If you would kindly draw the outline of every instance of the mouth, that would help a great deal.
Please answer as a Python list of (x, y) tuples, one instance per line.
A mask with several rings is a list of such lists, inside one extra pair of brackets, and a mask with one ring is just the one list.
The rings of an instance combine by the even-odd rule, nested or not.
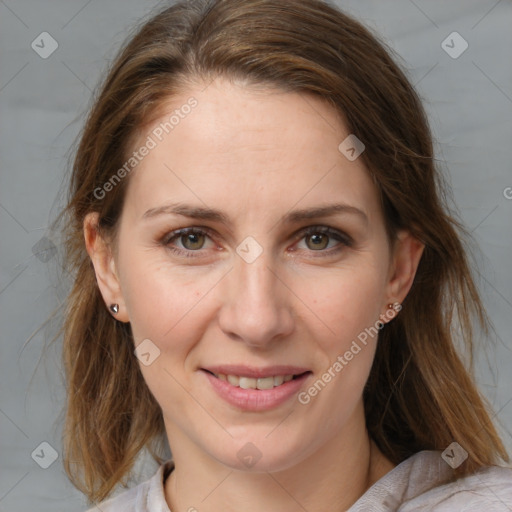
[(257, 412), (269, 411), (282, 405), (291, 400), (301, 389), (312, 374), (311, 370), (301, 367), (284, 365), (261, 368), (242, 365), (224, 365), (205, 368), (200, 368), (201, 372), (206, 378), (215, 394), (229, 404), (239, 410)]
[(298, 373), (277, 374), (264, 377), (256, 377), (222, 373), (218, 373), (204, 369), (203, 370), (220, 380), (229, 383), (231, 386), (243, 389), (260, 390), (269, 390), (281, 386), (289, 381), (299, 379), (309, 373), (312, 373), (310, 371), (306, 371)]

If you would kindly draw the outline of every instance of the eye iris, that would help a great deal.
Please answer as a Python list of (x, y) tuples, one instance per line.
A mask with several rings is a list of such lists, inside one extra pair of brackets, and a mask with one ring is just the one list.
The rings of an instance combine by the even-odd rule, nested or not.
[[(203, 247), (205, 240), (205, 235), (201, 233), (186, 233), (181, 235), (181, 242), (186, 249), (193, 250), (197, 250)], [(323, 233), (315, 233), (306, 236), (306, 243), (310, 249), (317, 250), (325, 249), (328, 245), (329, 241), (329, 236)]]
[(321, 233), (318, 233), (307, 236), (307, 240), (313, 243), (313, 247), (309, 247), (315, 250), (321, 249), (325, 249), (326, 248), (328, 244), (329, 238), (327, 235)]
[(184, 247), (191, 250), (200, 249), (204, 245), (204, 241), (205, 235), (198, 233), (190, 233), (182, 235), (181, 240)]

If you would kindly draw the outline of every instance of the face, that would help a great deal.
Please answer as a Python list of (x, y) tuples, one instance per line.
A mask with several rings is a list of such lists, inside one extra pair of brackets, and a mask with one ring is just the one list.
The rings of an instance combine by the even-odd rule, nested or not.
[[(362, 394), (372, 363), (377, 340), (375, 325), (391, 318), (386, 305), (404, 299), (419, 256), (406, 236), (390, 248), (378, 195), (361, 158), (350, 162), (337, 148), (350, 133), (330, 107), (312, 96), (235, 85), (219, 79), (209, 85), (190, 89), (171, 100), (156, 123), (141, 132), (139, 148), (150, 136), (156, 143), (131, 174), (117, 238), (115, 256), (104, 272), (95, 261), (99, 284), (106, 301), (120, 303), (119, 319), (130, 322), (135, 341), (144, 355), (139, 363), (145, 380), (162, 409), (171, 446), (178, 438), (231, 468), (248, 469), (245, 455), (262, 457), (257, 469), (276, 470), (290, 467), (341, 436), (347, 439), (363, 426)], [(192, 96), (197, 102), (166, 134), (160, 126)]]

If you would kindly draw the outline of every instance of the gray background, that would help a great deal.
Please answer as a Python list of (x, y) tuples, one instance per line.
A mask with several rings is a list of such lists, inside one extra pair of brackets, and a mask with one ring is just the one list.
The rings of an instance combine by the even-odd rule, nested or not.
[[(0, 400), (0, 511), (85, 511), (86, 502), (67, 480), (62, 467), (60, 437), (64, 397), (59, 342), (48, 344), (58, 325), (58, 317), (36, 333), (65, 296), (66, 284), (59, 276), (59, 260), (49, 242), (56, 237), (47, 228), (62, 204), (61, 187), (68, 165), (69, 149), (79, 130), (94, 87), (133, 23), (164, 2), (125, 0), (0, 0), (0, 149), (1, 161), (0, 214), (1, 238), (0, 293), (1, 343)], [(435, 135), (438, 157), (452, 184), (455, 204), (476, 242), (478, 283), (495, 328), (491, 337), (478, 352), (477, 363), (478, 382), (494, 408), (506, 443), (512, 447), (512, 357), (510, 336), (512, 311), (512, 247), (512, 124), (512, 4), (510, 0), (394, 1), (351, 0), (337, 3), (363, 21), (397, 51), (426, 104)], [(456, 59), (442, 49), (441, 42), (455, 30), (467, 41), (469, 48)], [(58, 42), (57, 51), (43, 60), (30, 45), (45, 30)], [(49, 448), (43, 449), (44, 457), (30, 456), (41, 442), (48, 442), (60, 456), (47, 470), (36, 463), (50, 462)], [(140, 477), (152, 474), (154, 465), (140, 465)]]

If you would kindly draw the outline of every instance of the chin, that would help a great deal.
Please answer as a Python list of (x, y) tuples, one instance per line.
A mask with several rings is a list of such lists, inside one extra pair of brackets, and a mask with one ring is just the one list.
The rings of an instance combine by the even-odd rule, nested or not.
[[(248, 432), (241, 438), (234, 437), (232, 442), (221, 447), (217, 446), (209, 451), (212, 457), (229, 469), (253, 473), (276, 472), (287, 470), (308, 457), (310, 451), (315, 449), (312, 443), (306, 443), (303, 436), (297, 435), (296, 441), (289, 435), (283, 436), (276, 433), (269, 434), (273, 429), (265, 429), (264, 433), (252, 433)], [(304, 446), (309, 446), (307, 453)]]

